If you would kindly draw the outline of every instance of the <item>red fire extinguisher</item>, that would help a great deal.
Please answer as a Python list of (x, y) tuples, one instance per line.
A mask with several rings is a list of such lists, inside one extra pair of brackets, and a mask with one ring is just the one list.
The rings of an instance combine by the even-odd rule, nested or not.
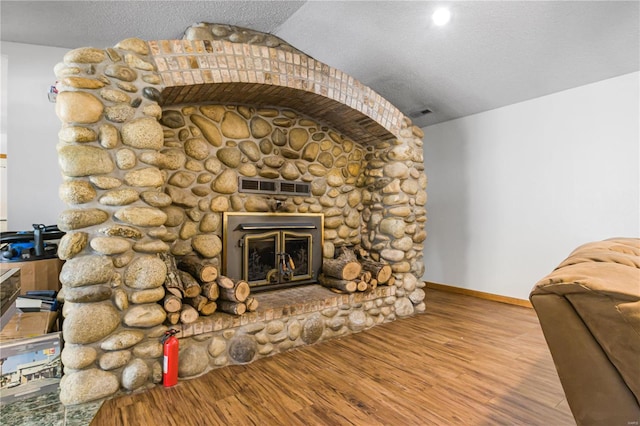
[(171, 329), (166, 331), (162, 339), (163, 347), (163, 383), (164, 387), (170, 387), (177, 384), (178, 374), (179, 341), (175, 336), (179, 330)]

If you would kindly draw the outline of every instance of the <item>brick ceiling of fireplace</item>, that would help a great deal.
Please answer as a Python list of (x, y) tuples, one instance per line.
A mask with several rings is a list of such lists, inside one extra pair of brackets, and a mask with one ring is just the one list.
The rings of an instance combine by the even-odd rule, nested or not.
[(295, 110), (334, 127), (353, 139), (365, 145), (376, 141), (392, 139), (396, 137), (381, 125), (361, 112), (335, 100), (313, 93), (302, 90), (285, 87), (251, 83), (219, 83), (188, 86), (187, 88), (178, 86), (166, 87), (162, 93), (162, 105), (166, 106), (178, 103), (185, 104), (213, 103), (232, 104), (246, 104), (259, 107), (274, 106), (288, 108)]

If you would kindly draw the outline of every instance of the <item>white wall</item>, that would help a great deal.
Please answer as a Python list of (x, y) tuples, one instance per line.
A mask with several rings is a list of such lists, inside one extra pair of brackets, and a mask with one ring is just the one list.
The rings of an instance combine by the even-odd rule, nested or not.
[(427, 236), (424, 253), (426, 268), (424, 280), (522, 299), (526, 299), (533, 285), (547, 274), (577, 246), (584, 243), (619, 236), (640, 237), (640, 196), (639, 73), (636, 72), (502, 108), (426, 127), (424, 148), (426, 171), (429, 179)]
[(15, 43), (2, 42), (1, 46), (2, 52), (8, 59), (6, 106), (7, 118), (6, 128), (7, 142), (7, 207), (8, 231), (32, 230), (32, 224), (41, 223), (48, 225), (55, 224), (59, 213), (65, 209), (65, 205), (58, 197), (58, 188), (62, 180), (56, 153), (57, 135), (62, 125), (55, 113), (55, 104), (48, 102), (47, 93), (50, 85), (54, 84), (56, 79), (53, 69), (56, 64), (61, 61), (68, 49), (56, 48)]

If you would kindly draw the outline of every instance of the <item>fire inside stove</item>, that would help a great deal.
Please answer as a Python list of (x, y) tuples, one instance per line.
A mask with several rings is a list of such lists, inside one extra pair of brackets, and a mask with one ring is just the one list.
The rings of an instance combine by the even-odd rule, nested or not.
[(316, 282), (318, 273), (322, 262), (322, 240), (323, 218), (322, 214), (311, 214), (307, 215), (273, 214), (225, 213), (224, 222), (223, 273), (231, 278), (246, 280), (254, 289), (272, 289), (278, 287)]

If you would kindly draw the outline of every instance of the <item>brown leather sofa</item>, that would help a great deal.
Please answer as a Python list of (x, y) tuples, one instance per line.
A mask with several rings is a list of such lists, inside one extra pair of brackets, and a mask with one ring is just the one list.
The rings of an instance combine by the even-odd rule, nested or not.
[(537, 314), (567, 399), (569, 406), (578, 425), (592, 425), (621, 426), (638, 425), (640, 421), (640, 239), (624, 238), (615, 238), (580, 246), (552, 272), (535, 285), (530, 295), (530, 300)]

